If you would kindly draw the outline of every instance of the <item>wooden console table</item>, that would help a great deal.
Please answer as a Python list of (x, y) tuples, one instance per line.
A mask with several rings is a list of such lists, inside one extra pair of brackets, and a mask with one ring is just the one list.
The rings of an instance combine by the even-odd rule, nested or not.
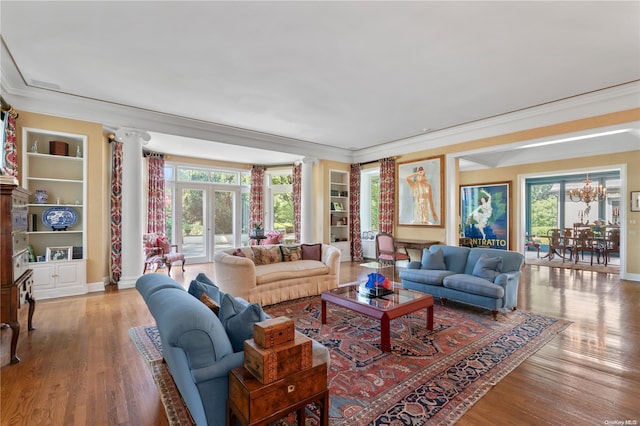
[(426, 248), (427, 249), (435, 244), (440, 244), (440, 241), (434, 240), (407, 239), (405, 238), (394, 238), (394, 244), (396, 248), (401, 248), (403, 247), (409, 249), (420, 250), (420, 256), (417, 260), (421, 259), (422, 250)]
[(231, 370), (229, 374), (229, 394), (227, 404), (227, 415), (226, 424), (235, 426), (237, 422), (245, 426), (267, 425), (295, 411), (297, 415), (297, 425), (304, 425), (306, 416), (305, 410), (307, 405), (315, 402), (320, 412), (320, 425), (328, 426), (328, 417), (329, 395), (327, 385), (327, 364), (315, 359), (311, 368), (290, 375), (273, 383), (263, 384), (257, 379), (244, 367), (238, 367)]

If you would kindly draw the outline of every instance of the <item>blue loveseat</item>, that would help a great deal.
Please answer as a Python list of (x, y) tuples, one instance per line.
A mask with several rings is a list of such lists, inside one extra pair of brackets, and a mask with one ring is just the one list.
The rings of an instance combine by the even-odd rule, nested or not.
[(411, 261), (405, 270), (399, 272), (403, 287), (430, 294), (441, 299), (443, 305), (448, 299), (489, 309), (496, 319), (497, 313), (516, 309), (519, 279), (524, 262), (524, 256), (517, 252), (486, 248), (474, 248), (440, 245), (433, 245), (428, 249), (424, 249), (421, 262)]
[[(162, 274), (146, 274), (137, 279), (136, 286), (156, 322), (161, 340), (164, 360), (184, 401), (197, 425), (226, 425), (226, 406), (228, 394), (228, 375), (230, 370), (243, 365), (244, 359), (242, 344), (246, 338), (252, 338), (253, 322), (269, 318), (259, 305), (223, 293), (203, 274), (199, 274), (189, 287), (189, 291), (171, 278)], [(313, 356), (329, 363), (328, 349), (318, 342), (312, 341)], [(201, 299), (203, 292), (219, 306), (218, 316)]]

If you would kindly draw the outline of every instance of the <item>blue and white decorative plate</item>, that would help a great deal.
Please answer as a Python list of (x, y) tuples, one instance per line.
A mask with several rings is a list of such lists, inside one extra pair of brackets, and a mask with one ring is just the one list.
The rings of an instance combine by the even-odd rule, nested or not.
[(74, 209), (67, 207), (52, 207), (45, 210), (42, 215), (42, 221), (44, 225), (50, 227), (54, 230), (64, 230), (76, 224), (78, 216), (77, 213)]

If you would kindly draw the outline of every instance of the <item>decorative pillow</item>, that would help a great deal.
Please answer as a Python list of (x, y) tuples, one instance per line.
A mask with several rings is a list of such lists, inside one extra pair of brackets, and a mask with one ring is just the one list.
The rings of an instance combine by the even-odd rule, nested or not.
[(280, 244), (280, 237), (278, 236), (274, 236), (276, 237), (268, 237), (265, 239), (263, 244), (267, 245), (274, 244)]
[(301, 253), (300, 246), (280, 246), (282, 257), (284, 262), (297, 261), (302, 259)]
[(242, 250), (240, 248), (236, 248), (232, 253), (232, 255), (240, 257), (246, 257)]
[(222, 295), (223, 294), (217, 286), (205, 275), (201, 273), (197, 276), (195, 280), (192, 280), (188, 289), (188, 293), (189, 293), (201, 301), (202, 294), (207, 294), (211, 298), (218, 303), (220, 303)]
[(256, 265), (263, 265), (275, 263), (280, 262), (282, 259), (281, 251), (279, 246), (273, 246), (269, 247), (252, 247), (253, 252), (254, 256), (254, 261)]
[(447, 270), (443, 252), (441, 249), (438, 249), (434, 252), (424, 252), (421, 261), (421, 269), (438, 270)]
[(314, 260), (321, 261), (322, 250), (322, 246), (321, 242), (316, 244), (302, 244), (301, 248), (302, 260)]
[(503, 261), (501, 257), (497, 257), (489, 258), (486, 254), (482, 254), (476, 263), (473, 270), (472, 275), (482, 278), (486, 279), (493, 282), (497, 276), (501, 273), (502, 265)]
[(217, 316), (219, 315), (220, 306), (218, 303), (205, 293), (202, 293), (200, 299), (205, 305), (211, 309), (213, 313)]
[(255, 303), (244, 305), (232, 296), (225, 294), (222, 299), (220, 310), (219, 317), (226, 331), (235, 353), (244, 350), (244, 340), (253, 338), (254, 327), (254, 323), (266, 320), (268, 318), (259, 304)]

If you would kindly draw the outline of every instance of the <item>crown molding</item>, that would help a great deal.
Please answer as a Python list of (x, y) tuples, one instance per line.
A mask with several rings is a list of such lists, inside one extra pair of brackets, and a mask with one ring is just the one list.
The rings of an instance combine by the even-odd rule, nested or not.
[(570, 98), (445, 129), (386, 143), (360, 150), (332, 147), (307, 141), (284, 137), (155, 111), (62, 93), (54, 90), (34, 87), (26, 84), (3, 41), (0, 46), (3, 66), (0, 72), (0, 87), (15, 109), (100, 123), (106, 128), (140, 128), (148, 131), (304, 156), (311, 155), (319, 159), (350, 163), (374, 161), (386, 157), (411, 153), (570, 121), (640, 107), (640, 81), (588, 93)]
[(388, 156), (405, 154), (491, 137), (522, 131), (600, 115), (622, 111), (640, 107), (640, 81), (635, 81), (627, 84), (605, 89), (523, 110), (441, 130), (361, 150), (354, 152), (354, 162), (364, 162), (371, 161)]

